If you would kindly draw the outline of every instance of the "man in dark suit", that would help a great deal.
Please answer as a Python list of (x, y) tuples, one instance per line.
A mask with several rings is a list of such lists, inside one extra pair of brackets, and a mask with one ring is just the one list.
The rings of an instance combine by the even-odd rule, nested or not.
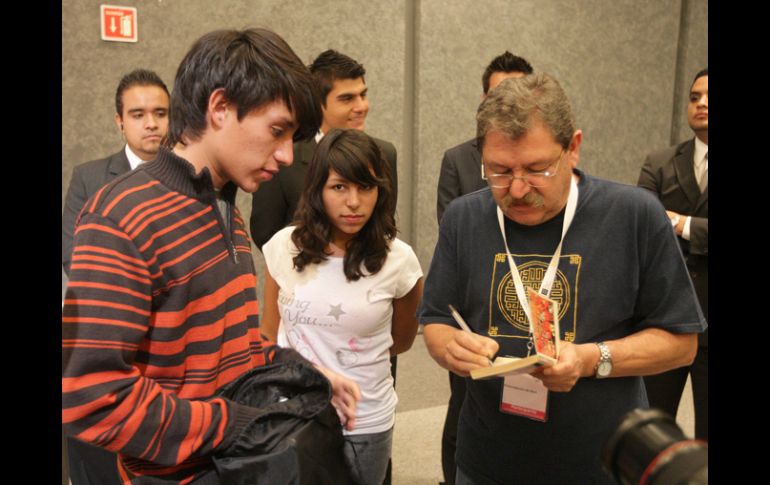
[[(654, 192), (660, 199), (666, 209), (679, 240), (704, 315), (708, 320), (708, 68), (696, 75), (691, 87), (687, 112), (688, 122), (696, 137), (685, 142), (648, 155), (641, 170), (638, 185)], [(701, 439), (708, 440), (708, 328), (699, 338), (698, 353), (692, 365), (645, 378), (650, 406), (662, 409), (675, 417), (688, 374), (691, 376), (695, 411), (695, 437)]]
[[(442, 161), (437, 193), (437, 215), (439, 224), (444, 211), (449, 202), (462, 195), (478, 190), (487, 186), (486, 182), (483, 178), (483, 174), (479, 151), (474, 138), (445, 151)], [(502, 80), (512, 77), (520, 77), (533, 72), (532, 65), (524, 59), (507, 51), (492, 60), (483, 73), (482, 80), (483, 93), (481, 99), (485, 99), (490, 89), (494, 89)]]
[[(326, 50), (319, 55), (309, 67), (314, 76), (323, 101), (323, 121), (319, 132), (314, 139), (294, 144), (294, 163), (278, 173), (274, 179), (261, 185), (259, 189), (252, 196), (252, 211), (250, 221), (251, 238), (260, 249), (273, 235), (292, 221), (301, 194), (304, 187), (305, 178), (316, 147), (322, 136), (332, 128), (349, 128), (364, 130), (366, 118), (369, 111), (368, 91), (364, 77), (366, 71), (362, 65), (350, 57), (333, 50)], [(392, 143), (373, 137), (391, 167), (394, 199), (397, 195), (397, 153)]]
[[(76, 224), (80, 213), (87, 201), (112, 179), (131, 170), (141, 163), (155, 158), (162, 139), (166, 136), (168, 125), (169, 94), (166, 86), (157, 74), (151, 71), (140, 69), (123, 76), (116, 91), (116, 105), (115, 122), (126, 141), (125, 148), (110, 156), (78, 165), (74, 169), (66, 197), (62, 221), (62, 264), (64, 272), (69, 275), (72, 258), (72, 246)], [(73, 438), (67, 438), (67, 450), (70, 480), (73, 485), (90, 484), (105, 485), (122, 483), (117, 470), (115, 454)]]
[[(476, 137), (445, 151), (442, 161), (437, 193), (437, 216), (439, 224), (448, 204), (456, 198), (488, 186), (484, 177)], [(450, 389), (450, 397), (442, 437), (442, 468), (446, 485), (454, 485), (456, 471), (455, 458), (458, 418), (465, 396), (465, 380), (449, 371)], [(482, 100), (486, 98), (487, 94), (505, 79), (512, 77), (521, 77), (534, 71), (528, 60), (506, 51), (492, 60), (482, 75)]]
[(72, 243), (77, 219), (87, 200), (107, 183), (119, 175), (133, 169), (141, 163), (155, 158), (162, 140), (166, 135), (168, 124), (169, 94), (166, 86), (156, 73), (141, 68), (123, 76), (116, 91), (116, 105), (115, 122), (127, 144), (118, 152), (105, 158), (91, 161), (78, 165), (74, 169), (66, 197), (62, 221), (62, 264), (66, 273), (69, 274), (72, 254)]

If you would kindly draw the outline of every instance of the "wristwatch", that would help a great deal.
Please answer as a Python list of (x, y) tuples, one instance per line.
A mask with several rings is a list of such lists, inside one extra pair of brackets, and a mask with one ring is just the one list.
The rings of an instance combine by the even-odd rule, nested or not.
[(596, 365), (595, 370), (595, 378), (600, 379), (607, 378), (611, 374), (613, 366), (612, 361), (612, 357), (609, 348), (604, 342), (600, 342), (596, 344), (598, 345), (600, 352), (600, 357)]

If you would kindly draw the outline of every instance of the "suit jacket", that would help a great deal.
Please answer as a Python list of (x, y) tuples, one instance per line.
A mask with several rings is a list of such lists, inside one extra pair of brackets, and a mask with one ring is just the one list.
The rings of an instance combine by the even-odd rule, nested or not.
[(476, 139), (474, 138), (447, 150), (444, 154), (442, 161), (437, 193), (437, 216), (439, 224), (448, 204), (457, 197), (487, 187), (486, 183), (481, 177), (481, 156), (478, 149)]
[(75, 226), (80, 213), (87, 201), (91, 197), (106, 184), (119, 175), (132, 170), (124, 149), (106, 158), (83, 163), (75, 167), (72, 176), (66, 197), (62, 220), (62, 262), (65, 272), (69, 275)]
[[(259, 189), (252, 194), (252, 210), (250, 220), (250, 227), (252, 239), (259, 249), (278, 231), (292, 222), (301, 195), (304, 189), (305, 179), (307, 173), (317, 145), (315, 139), (294, 143), (294, 163), (288, 167), (282, 168), (272, 180), (260, 184)], [(375, 142), (379, 147), (390, 166), (392, 178), (392, 188), (395, 200), (397, 200), (397, 154), (394, 145), (389, 142), (372, 137)]]
[[(654, 192), (667, 210), (673, 211), (692, 218), (690, 228), (690, 241), (678, 238), (704, 315), (708, 320), (708, 187), (701, 193), (698, 186), (694, 171), (693, 160), (695, 141), (691, 140), (648, 155), (641, 170), (638, 185)], [(708, 330), (699, 336), (700, 345), (708, 346)]]

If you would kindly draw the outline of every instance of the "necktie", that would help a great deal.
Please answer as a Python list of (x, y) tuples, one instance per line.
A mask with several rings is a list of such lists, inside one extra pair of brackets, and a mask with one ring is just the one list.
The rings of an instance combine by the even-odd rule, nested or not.
[(702, 165), (701, 173), (698, 184), (702, 194), (708, 186), (708, 153), (706, 153)]

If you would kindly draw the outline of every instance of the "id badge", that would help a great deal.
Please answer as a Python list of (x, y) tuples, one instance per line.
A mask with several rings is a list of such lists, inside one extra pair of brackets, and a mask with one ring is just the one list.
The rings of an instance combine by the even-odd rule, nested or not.
[(504, 377), (503, 388), (500, 407), (500, 411), (507, 414), (517, 415), (534, 420), (544, 422), (548, 419), (546, 412), (547, 408), (548, 392), (542, 381), (528, 374), (519, 374)]

